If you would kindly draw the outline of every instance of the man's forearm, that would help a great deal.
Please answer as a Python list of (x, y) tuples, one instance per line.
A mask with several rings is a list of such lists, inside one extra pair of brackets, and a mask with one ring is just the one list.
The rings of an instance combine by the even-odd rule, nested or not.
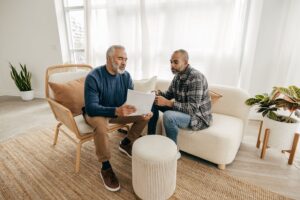
[(174, 104), (175, 103), (171, 100), (167, 100), (166, 106), (173, 108)]
[(115, 117), (115, 109), (117, 108), (113, 107), (106, 107), (98, 105), (94, 103), (95, 104), (88, 104), (85, 106), (85, 110), (87, 114), (91, 117), (99, 116), (110, 117)]

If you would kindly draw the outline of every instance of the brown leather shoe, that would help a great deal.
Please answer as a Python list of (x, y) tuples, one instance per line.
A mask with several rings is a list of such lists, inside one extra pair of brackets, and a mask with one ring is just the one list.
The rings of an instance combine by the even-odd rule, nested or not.
[(120, 185), (118, 180), (115, 174), (112, 169), (113, 168), (110, 168), (106, 170), (102, 170), (101, 168), (100, 176), (106, 189), (110, 191), (116, 191), (120, 190)]
[(121, 152), (125, 154), (130, 158), (132, 157), (132, 144), (131, 143), (127, 145), (123, 145), (120, 141), (119, 149)]

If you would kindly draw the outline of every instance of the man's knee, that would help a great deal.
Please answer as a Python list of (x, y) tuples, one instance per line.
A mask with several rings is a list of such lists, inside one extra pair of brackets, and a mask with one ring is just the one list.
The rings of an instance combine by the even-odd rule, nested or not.
[(173, 122), (174, 118), (174, 111), (165, 111), (163, 115), (163, 121), (164, 123), (168, 123)]
[(148, 123), (148, 121), (152, 118), (149, 118), (149, 119), (143, 116), (142, 115), (138, 121), (144, 122)]
[(108, 128), (108, 119), (104, 117), (91, 117), (87, 116), (86, 118), (86, 122), (91, 126), (92, 126), (93, 129), (94, 127), (95, 132), (105, 132), (103, 133), (107, 132)]

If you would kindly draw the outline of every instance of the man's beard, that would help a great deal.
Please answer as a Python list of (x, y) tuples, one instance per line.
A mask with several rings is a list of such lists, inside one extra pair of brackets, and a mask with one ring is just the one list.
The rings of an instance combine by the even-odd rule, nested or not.
[(173, 75), (177, 75), (179, 72), (177, 70), (173, 69), (171, 69), (171, 70), (173, 74)]
[(171, 69), (172, 73), (175, 75), (176, 75), (184, 71), (185, 66), (183, 65), (181, 66), (180, 66), (179, 70), (175, 69)]
[(125, 67), (122, 71), (120, 68), (121, 65), (115, 64), (117, 63), (112, 63), (112, 65), (114, 69), (115, 72), (119, 74), (121, 74), (125, 73)]

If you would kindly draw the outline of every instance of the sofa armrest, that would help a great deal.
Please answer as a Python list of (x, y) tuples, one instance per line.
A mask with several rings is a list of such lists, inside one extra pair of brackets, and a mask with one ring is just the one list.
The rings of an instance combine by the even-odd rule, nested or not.
[(243, 90), (242, 89), (228, 86), (215, 85), (211, 85), (210, 84), (209, 89), (218, 93), (222, 95), (222, 96), (212, 107), (212, 112), (215, 113), (223, 114), (239, 118), (243, 120), (245, 124), (247, 120), (250, 107), (245, 104), (246, 99), (250, 98), (249, 97), (248, 93)]

